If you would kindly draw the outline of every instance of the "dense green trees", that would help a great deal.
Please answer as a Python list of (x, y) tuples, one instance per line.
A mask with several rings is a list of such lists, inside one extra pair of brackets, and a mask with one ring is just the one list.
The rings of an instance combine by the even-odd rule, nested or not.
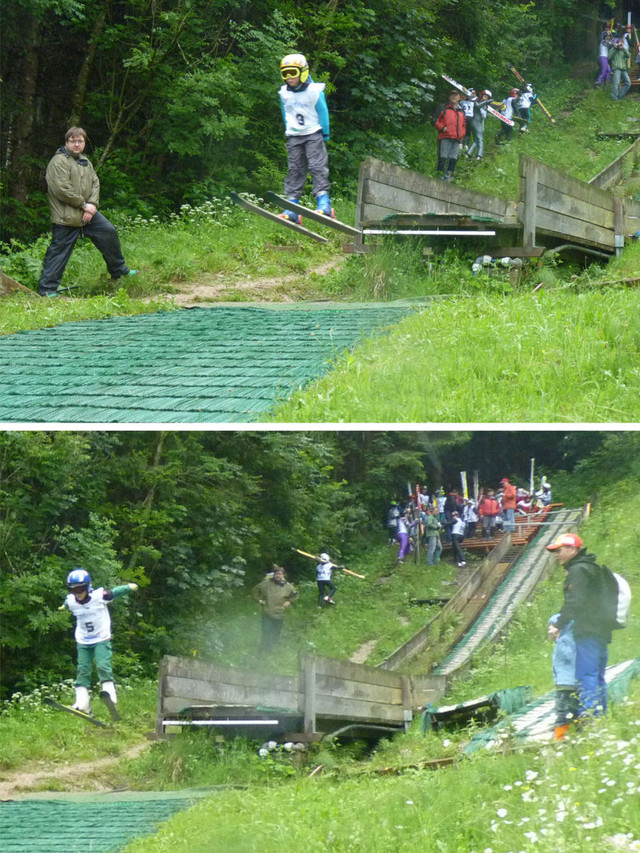
[(43, 168), (71, 123), (81, 123), (90, 133), (88, 152), (98, 166), (103, 184), (103, 203), (127, 213), (163, 213), (183, 202), (199, 202), (232, 188), (262, 191), (279, 186), (286, 161), (277, 96), (279, 57), (292, 50), (302, 50), (310, 57), (313, 74), (326, 81), (334, 127), (331, 155), (334, 182), (345, 191), (355, 184), (361, 157), (371, 153), (402, 163), (404, 158), (403, 133), (428, 119), (441, 70), (494, 87), (509, 78), (504, 65), (506, 58), (531, 69), (551, 54), (560, 60), (562, 39), (580, 19), (580, 32), (598, 27), (596, 10), (585, 18), (585, 3), (572, 0), (552, 5), (511, 0), (367, 0), (152, 0), (18, 0), (3, 7), (3, 51), (0, 68), (4, 85), (0, 154), (6, 167), (3, 236), (30, 239), (49, 227), (43, 188)]
[[(410, 478), (425, 474), (414, 437), (401, 434), (349, 438), (325, 433), (187, 433), (175, 432), (71, 433), (0, 433), (0, 617), (2, 624), (0, 663), (3, 690), (69, 675), (73, 644), (68, 615), (56, 610), (65, 593), (65, 574), (79, 564), (90, 570), (96, 586), (135, 581), (141, 586), (139, 595), (112, 611), (123, 646), (132, 650), (132, 657), (118, 669), (122, 675), (139, 661), (155, 661), (161, 652), (188, 643), (190, 613), (222, 606), (226, 596), (246, 581), (252, 584), (274, 561), (290, 563), (293, 547), (315, 549), (329, 542), (346, 556), (377, 535), (387, 499)], [(362, 466), (347, 460), (359, 443)]]

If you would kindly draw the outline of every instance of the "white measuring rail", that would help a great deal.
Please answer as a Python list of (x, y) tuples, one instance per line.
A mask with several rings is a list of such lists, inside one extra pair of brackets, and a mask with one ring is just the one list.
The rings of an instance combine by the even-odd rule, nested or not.
[(368, 229), (366, 228), (362, 230), (362, 235), (405, 235), (428, 236), (495, 236), (495, 230), (429, 230), (407, 229)]
[(162, 719), (162, 726), (209, 726), (254, 725), (278, 725), (280, 720), (274, 719), (253, 719), (231, 720), (166, 720)]

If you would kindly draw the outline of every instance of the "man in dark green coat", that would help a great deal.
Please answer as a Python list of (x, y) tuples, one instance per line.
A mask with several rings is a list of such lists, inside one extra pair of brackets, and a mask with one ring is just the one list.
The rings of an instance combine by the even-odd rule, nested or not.
[(260, 650), (261, 654), (268, 654), (277, 642), (281, 633), (285, 611), (299, 595), (291, 583), (287, 582), (285, 577), (284, 568), (274, 565), (273, 572), (267, 575), (254, 589), (253, 593), (254, 597), (263, 608), (262, 617), (262, 636)]
[(45, 297), (56, 295), (65, 269), (77, 240), (81, 236), (87, 236), (103, 255), (109, 273), (114, 280), (130, 275), (135, 275), (137, 271), (129, 269), (125, 262), (116, 229), (98, 210), (100, 185), (98, 177), (91, 163), (83, 154), (86, 143), (86, 133), (81, 127), (70, 127), (65, 136), (65, 145), (56, 152), (48, 164), (46, 176), (52, 223), (52, 240), (46, 252), (37, 294)]

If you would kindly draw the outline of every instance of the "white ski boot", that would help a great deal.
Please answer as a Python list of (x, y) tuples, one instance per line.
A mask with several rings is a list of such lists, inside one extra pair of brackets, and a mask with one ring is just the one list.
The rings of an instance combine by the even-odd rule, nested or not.
[(71, 707), (74, 709), (79, 710), (90, 715), (91, 711), (90, 698), (88, 687), (80, 686), (75, 687), (76, 698), (75, 702)]
[(106, 681), (101, 683), (101, 689), (100, 698), (104, 703), (114, 721), (118, 721), (121, 719), (117, 708), (117, 696), (114, 681)]
[(117, 696), (114, 681), (106, 681), (101, 684), (102, 692), (107, 694), (115, 706), (117, 703)]

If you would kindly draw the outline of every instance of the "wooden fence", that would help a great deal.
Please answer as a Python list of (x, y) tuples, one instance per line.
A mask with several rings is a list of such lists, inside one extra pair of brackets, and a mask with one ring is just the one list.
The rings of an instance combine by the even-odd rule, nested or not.
[[(493, 221), (517, 226), (516, 203), (471, 190), (392, 164), (371, 157), (364, 160), (360, 169), (356, 221), (357, 228), (379, 223), (391, 215), (400, 215), (429, 217), (424, 222), (431, 222), (434, 216), (459, 216)], [(479, 229), (483, 225), (476, 221), (475, 226)]]
[[(361, 163), (356, 218), (357, 227), (366, 229), (392, 220), (397, 225), (445, 227), (454, 223), (472, 233), (483, 228), (489, 221), (502, 238), (504, 252), (514, 243), (521, 242), (520, 254), (540, 255), (546, 247), (569, 244), (609, 253), (620, 252), (627, 238), (640, 230), (640, 203), (620, 198), (607, 190), (621, 175), (624, 162), (631, 157), (638, 157), (637, 142), (587, 184), (526, 155), (520, 155), (518, 201), (510, 201), (464, 188), (373, 158), (367, 158)], [(543, 246), (536, 246), (537, 239)]]
[(355, 724), (388, 726), (392, 728), (407, 727), (414, 711), (441, 697), (447, 681), (442, 677), (429, 675), (409, 676), (364, 665), (322, 656), (301, 655), (298, 672), (292, 676), (231, 668), (184, 658), (166, 656), (162, 658), (159, 670), (156, 734), (163, 736), (168, 719), (182, 718), (185, 723), (195, 716), (201, 721), (225, 714), (244, 718), (244, 722), (251, 723), (252, 716), (264, 718), (265, 714), (290, 717), (294, 729), (302, 724), (305, 734), (330, 731), (342, 726)]
[(640, 140), (637, 140), (611, 163), (589, 181), (590, 185), (604, 189), (619, 183), (623, 176), (623, 169), (630, 161), (632, 165), (632, 169), (636, 169), (640, 163)]
[(523, 227), (523, 242), (525, 246), (535, 246), (538, 236), (549, 236), (567, 243), (575, 243), (612, 252), (624, 245), (625, 229), (625, 208), (623, 200), (600, 188), (566, 175), (561, 171), (525, 155), (520, 156), (520, 180), (518, 218)]

